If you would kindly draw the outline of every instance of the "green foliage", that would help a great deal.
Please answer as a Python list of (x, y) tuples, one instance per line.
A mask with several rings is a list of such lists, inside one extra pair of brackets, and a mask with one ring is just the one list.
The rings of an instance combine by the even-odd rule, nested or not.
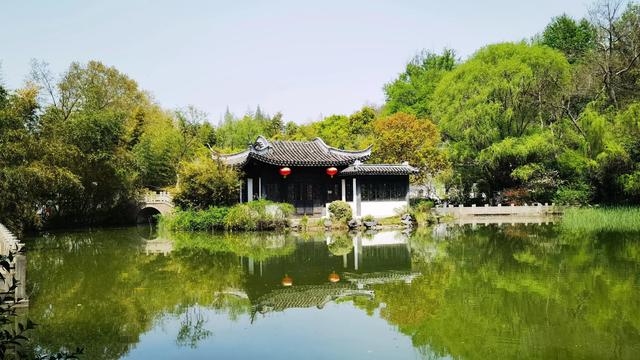
[(430, 200), (420, 199), (412, 200), (407, 212), (419, 225), (430, 225), (436, 222), (436, 219), (431, 210), (434, 206), (434, 202)]
[(579, 184), (573, 184), (570, 186), (563, 186), (559, 187), (554, 196), (553, 201), (558, 204), (565, 205), (584, 205), (590, 203), (593, 196), (593, 192), (591, 188), (587, 185), (578, 183)]
[(206, 231), (223, 229), (225, 224), (225, 219), (229, 211), (229, 207), (211, 207), (205, 210), (177, 210), (172, 214), (168, 216), (161, 216), (159, 224), (160, 228), (165, 228), (186, 231)]
[(288, 140), (309, 141), (319, 137), (331, 146), (346, 149), (359, 150), (371, 145), (374, 135), (373, 123), (377, 115), (376, 110), (368, 106), (364, 106), (361, 110), (354, 113), (349, 116), (341, 115), (332, 115), (327, 117), (320, 121), (298, 126), (292, 123), (287, 124), (284, 134), (276, 137)]
[(237, 204), (230, 209), (229, 213), (225, 219), (225, 227), (229, 230), (243, 230), (247, 231), (258, 230), (268, 230), (281, 229), (288, 226), (288, 220), (295, 210), (291, 204), (283, 203), (275, 203), (265, 200), (258, 200), (247, 203)]
[(585, 19), (583, 19), (578, 22), (566, 15), (562, 15), (553, 19), (547, 26), (542, 34), (541, 43), (564, 53), (570, 63), (574, 63), (582, 60), (587, 53), (595, 47), (596, 28)]
[(375, 220), (375, 218), (371, 215), (366, 215), (362, 217), (362, 221), (367, 222), (371, 222)]
[(353, 217), (351, 206), (347, 203), (343, 201), (334, 201), (329, 204), (328, 209), (330, 216), (331, 220), (337, 224), (344, 224), (351, 220)]
[(160, 222), (160, 227), (172, 230), (187, 231), (237, 230), (246, 231), (268, 230), (281, 229), (288, 226), (288, 220), (295, 210), (292, 205), (284, 203), (275, 203), (264, 200), (259, 200), (247, 203), (239, 204), (229, 207), (213, 207), (203, 210), (190, 209), (188, 210), (178, 210), (173, 214), (161, 217)]
[(569, 208), (565, 209), (561, 222), (561, 227), (569, 231), (590, 232), (616, 232), (614, 233), (629, 232), (636, 233), (640, 231), (640, 208), (633, 208), (616, 207), (612, 208)]
[(456, 65), (455, 51), (446, 48), (441, 55), (424, 51), (413, 58), (406, 66), (405, 70), (392, 82), (385, 84), (384, 89), (386, 96), (386, 103), (384, 109), (385, 114), (388, 115), (399, 112), (409, 113), (421, 118), (431, 117), (432, 95), (438, 83), (444, 74), (454, 69)]
[(255, 113), (248, 112), (244, 116), (237, 118), (227, 109), (223, 120), (216, 129), (217, 139), (216, 148), (228, 151), (237, 151), (246, 149), (248, 145), (252, 143), (260, 135), (268, 137), (275, 137), (283, 132), (282, 114), (278, 113), (272, 117), (262, 112), (258, 106)]
[[(480, 50), (470, 59), (443, 77), (433, 95), (433, 117), (445, 137), (451, 140), (449, 154), (457, 172), (461, 175), (462, 186), (468, 189), (480, 179), (484, 180), (484, 191), (491, 193), (509, 185), (513, 181), (511, 174), (514, 168), (500, 166), (496, 174), (483, 166), (489, 161), (495, 167), (501, 165), (500, 154), (513, 143), (541, 132), (550, 126), (560, 116), (559, 109), (562, 92), (570, 79), (569, 64), (561, 53), (546, 47), (521, 44), (504, 43), (488, 46)], [(521, 141), (529, 144), (520, 146), (522, 152), (539, 142), (537, 137)], [(521, 165), (526, 165), (527, 158), (521, 160)], [(513, 154), (508, 156), (519, 156), (523, 154)], [(554, 145), (551, 141), (546, 146)], [(476, 161), (479, 157), (485, 160)]]
[(204, 209), (214, 206), (221, 206), (230, 205), (237, 201), (239, 197), (240, 185), (240, 180), (238, 172), (233, 168), (213, 159), (208, 155), (202, 155), (194, 161), (183, 164), (179, 174), (181, 179), (180, 185), (174, 197), (174, 203), (183, 209)]
[(440, 134), (435, 124), (428, 119), (418, 119), (413, 115), (402, 113), (397, 113), (390, 116), (378, 119), (374, 122), (375, 140), (373, 152), (374, 161), (382, 163), (400, 163), (407, 162), (421, 171), (416, 177), (420, 181), (431, 175), (435, 175), (447, 168), (448, 164), (443, 153), (440, 148), (441, 142)]

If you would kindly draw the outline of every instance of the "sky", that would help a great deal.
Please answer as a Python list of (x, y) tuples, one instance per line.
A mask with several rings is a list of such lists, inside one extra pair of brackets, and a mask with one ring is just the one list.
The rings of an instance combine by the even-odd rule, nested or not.
[(408, 60), (423, 49), (437, 51), (452, 47), (463, 61), (480, 47), (493, 43), (526, 39), (542, 31), (551, 18), (564, 13), (577, 18), (586, 16), (591, 0), (533, 0), (529, 1), (467, 0), (432, 1), (393, 0), (251, 1), (78, 0), (0, 0), (0, 22), (3, 34), (0, 44), (0, 79), (6, 87), (15, 89), (23, 84), (29, 72), (31, 58), (46, 61), (54, 72), (60, 74), (74, 61), (98, 60), (123, 72), (138, 82), (164, 108), (172, 109), (192, 105), (208, 113), (211, 121), (217, 123), (227, 107), (238, 116), (259, 105), (267, 113), (283, 112), (285, 121), (303, 123), (333, 114), (349, 114), (368, 104), (381, 105), (384, 101), (383, 85), (397, 77)]

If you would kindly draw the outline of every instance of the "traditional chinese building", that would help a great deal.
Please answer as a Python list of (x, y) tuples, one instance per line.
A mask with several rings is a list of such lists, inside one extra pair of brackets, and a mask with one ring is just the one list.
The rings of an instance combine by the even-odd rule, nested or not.
[(370, 215), (377, 217), (395, 216), (395, 210), (408, 204), (409, 176), (419, 171), (407, 163), (399, 164), (364, 164), (371, 156), (371, 147), (357, 151), (349, 151), (328, 146), (322, 139), (317, 138), (312, 141), (270, 141), (260, 135), (245, 151), (233, 154), (217, 154), (213, 156), (227, 164), (240, 168), (243, 173), (243, 181), (239, 201), (244, 202), (257, 199), (266, 199), (276, 202), (286, 202), (295, 206), (297, 215), (326, 215), (326, 207), (331, 201), (340, 200), (350, 203), (355, 217)]

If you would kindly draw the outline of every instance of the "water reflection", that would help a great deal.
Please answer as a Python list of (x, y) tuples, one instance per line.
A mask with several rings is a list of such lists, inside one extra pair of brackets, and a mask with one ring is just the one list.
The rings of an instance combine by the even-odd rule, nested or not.
[(32, 293), (29, 315), (41, 325), (34, 333), (38, 348), (54, 350), (64, 346), (84, 346), (89, 358), (170, 358), (174, 356), (264, 358), (303, 357), (313, 353), (318, 358), (593, 358), (634, 358), (640, 349), (640, 241), (638, 234), (582, 233), (561, 232), (555, 225), (521, 225), (509, 226), (442, 226), (424, 229), (410, 235), (396, 232), (305, 235), (283, 234), (211, 234), (163, 233), (151, 228), (139, 228), (55, 234), (29, 240), (29, 287)]

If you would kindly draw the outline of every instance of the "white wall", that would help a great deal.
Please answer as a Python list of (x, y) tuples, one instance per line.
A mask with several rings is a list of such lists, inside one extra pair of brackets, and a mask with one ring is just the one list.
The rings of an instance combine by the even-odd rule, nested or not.
[(361, 216), (363, 217), (367, 215), (370, 215), (377, 218), (389, 217), (397, 215), (397, 210), (407, 206), (407, 201), (361, 201)]

